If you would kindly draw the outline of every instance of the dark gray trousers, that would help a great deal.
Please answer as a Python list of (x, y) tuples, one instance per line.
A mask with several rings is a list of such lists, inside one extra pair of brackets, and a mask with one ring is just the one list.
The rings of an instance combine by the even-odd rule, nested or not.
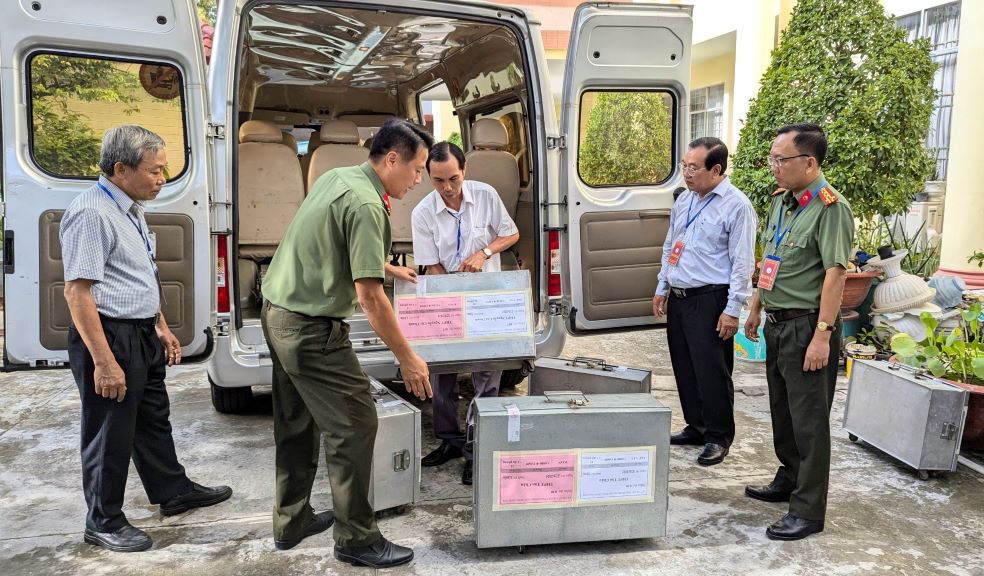
[[(433, 413), (435, 434), (437, 438), (448, 442), (461, 449), (466, 459), (472, 460), (472, 442), (466, 442), (466, 435), (459, 426), (458, 419), (458, 402), (459, 388), (457, 380), (457, 374), (434, 374), (430, 379), (433, 392)], [(474, 397), (493, 397), (498, 395), (502, 371), (483, 371), (471, 373), (471, 378), (474, 390)], [(470, 402), (466, 417), (466, 430), (474, 424), (473, 403)]]

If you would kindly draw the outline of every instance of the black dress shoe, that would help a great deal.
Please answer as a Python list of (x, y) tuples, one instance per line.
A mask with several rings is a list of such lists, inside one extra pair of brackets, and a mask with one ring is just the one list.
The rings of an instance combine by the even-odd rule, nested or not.
[(233, 490), (227, 486), (206, 487), (192, 482), (192, 491), (178, 496), (160, 505), (161, 515), (168, 516), (179, 514), (194, 508), (205, 507), (217, 504), (230, 498)]
[(343, 547), (336, 545), (334, 549), (334, 555), (336, 559), (349, 563), (355, 566), (364, 566), (378, 569), (398, 566), (410, 562), (414, 557), (413, 551), (409, 548), (397, 545), (381, 537), (376, 543), (370, 546), (362, 547)]
[(451, 460), (462, 456), (462, 452), (460, 448), (453, 445), (449, 442), (445, 441), (437, 448), (424, 457), (421, 461), (422, 466), (427, 467), (439, 466)]
[(334, 521), (333, 511), (325, 511), (315, 515), (314, 520), (308, 526), (299, 538), (293, 539), (283, 539), (285, 540), (274, 539), (275, 547), (279, 550), (288, 550), (298, 545), (303, 539), (323, 532), (333, 525)]
[(715, 443), (707, 443), (697, 459), (698, 464), (705, 466), (715, 465), (723, 461), (725, 457), (729, 452), (729, 448)]
[(671, 435), (670, 440), (670, 445), (704, 445), (703, 435), (692, 432), (686, 429), (678, 433)]
[(127, 524), (112, 532), (97, 532), (87, 528), (84, 532), (84, 541), (90, 544), (103, 547), (109, 550), (117, 552), (136, 552), (149, 549), (152, 545), (152, 540), (144, 531)]
[(473, 460), (466, 460), (464, 466), (462, 474), (462, 484), (465, 485), (469, 485), (469, 486), (473, 484)]
[(800, 518), (787, 514), (767, 528), (766, 531), (768, 538), (775, 540), (798, 540), (823, 531), (825, 524), (821, 521), (816, 521)]
[(773, 482), (768, 485), (762, 486), (745, 486), (745, 494), (752, 498), (768, 502), (789, 502), (792, 490), (783, 490), (777, 487)]

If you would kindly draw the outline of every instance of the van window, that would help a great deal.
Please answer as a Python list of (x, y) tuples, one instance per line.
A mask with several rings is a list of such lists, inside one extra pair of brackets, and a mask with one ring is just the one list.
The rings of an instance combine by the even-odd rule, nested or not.
[(99, 173), (98, 162), (102, 135), (108, 128), (127, 123), (139, 124), (164, 138), (168, 154), (168, 178), (173, 179), (184, 173), (188, 154), (185, 135), (183, 84), (180, 72), (176, 67), (159, 63), (95, 58), (53, 53), (40, 53), (29, 59), (27, 83), (30, 90), (31, 156), (38, 167), (48, 174), (63, 178), (95, 178)]
[(580, 179), (586, 184), (594, 187), (659, 184), (666, 181), (673, 172), (673, 147), (675, 126), (673, 95), (664, 91), (587, 91), (581, 95), (578, 143), (578, 171)]

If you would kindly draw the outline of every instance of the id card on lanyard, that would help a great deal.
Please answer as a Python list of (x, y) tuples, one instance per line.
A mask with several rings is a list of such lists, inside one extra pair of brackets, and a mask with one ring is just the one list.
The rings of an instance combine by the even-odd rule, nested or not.
[(800, 207), (793, 216), (786, 229), (782, 231), (782, 223), (783, 207), (780, 205), (776, 230), (774, 237), (773, 253), (765, 256), (762, 260), (757, 288), (770, 292), (773, 288), (782, 262), (782, 258), (778, 254), (781, 243), (789, 233), (797, 219), (810, 203), (826, 185), (826, 180), (815, 190), (805, 192), (799, 199)]
[[(700, 214), (717, 196), (712, 194), (700, 207), (696, 213), (691, 216), (691, 211), (693, 207), (693, 201), (697, 195), (695, 192), (688, 208), (688, 213), (684, 228), (684, 236), (692, 223), (695, 221)], [(672, 249), (668, 259), (668, 264), (672, 266), (677, 266), (686, 244), (683, 238), (677, 240)]]

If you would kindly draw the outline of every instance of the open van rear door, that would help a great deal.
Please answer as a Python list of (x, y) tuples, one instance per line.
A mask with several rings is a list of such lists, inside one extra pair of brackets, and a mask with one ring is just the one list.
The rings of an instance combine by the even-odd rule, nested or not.
[(629, 327), (655, 323), (651, 302), (655, 291), (674, 188), (683, 182), (678, 165), (687, 144), (692, 25), (691, 7), (681, 6), (589, 3), (579, 6), (575, 14), (566, 64), (562, 116), (562, 182), (567, 204), (567, 256), (571, 302), (567, 327), (572, 331)]
[(4, 232), (5, 368), (62, 365), (67, 362), (67, 330), (70, 318), (65, 300), (59, 230), (60, 217), (74, 198), (94, 184), (102, 133), (119, 124), (139, 124), (159, 134), (166, 140), (170, 179), (156, 200), (147, 205), (147, 222), (156, 234), (158, 262), (165, 295), (164, 315), (183, 346), (184, 357), (200, 356), (210, 348), (206, 331), (211, 316), (208, 199), (205, 155), (206, 133), (203, 47), (193, 0), (104, 0), (95, 4), (73, 0), (13, 0), (4, 8), (0, 26), (0, 90), (2, 106)]

